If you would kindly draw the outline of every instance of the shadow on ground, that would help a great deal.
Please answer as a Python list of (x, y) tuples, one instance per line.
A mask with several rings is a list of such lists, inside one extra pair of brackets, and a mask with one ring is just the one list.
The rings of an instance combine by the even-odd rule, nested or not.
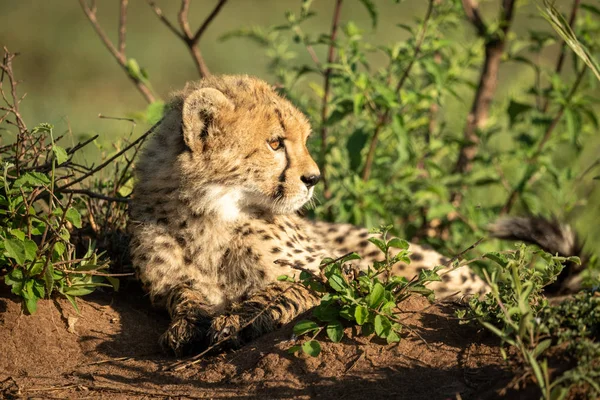
[(299, 357), (288, 354), (287, 350), (291, 345), (291, 326), (265, 336), (237, 351), (205, 358), (197, 364), (176, 372), (167, 369), (178, 360), (162, 353), (157, 343), (159, 336), (167, 328), (168, 316), (163, 312), (155, 309), (134, 281), (124, 286), (120, 293), (98, 293), (79, 300), (80, 316), (65, 300), (42, 301), (35, 316), (24, 315), (19, 304), (6, 292), (0, 293), (0, 333), (4, 339), (0, 345), (0, 393), (7, 397), (34, 396), (60, 398), (88, 397), (95, 398), (329, 398), (362, 399), (366, 397), (427, 400), (453, 398), (459, 393), (463, 399), (497, 397), (496, 390), (510, 379), (493, 338), (471, 328), (459, 325), (451, 305), (431, 306), (422, 299), (409, 299), (403, 306), (407, 325), (421, 337), (411, 333), (398, 345), (388, 345), (355, 335), (352, 328), (346, 328), (347, 337), (339, 344), (324, 341), (322, 354), (317, 358)]

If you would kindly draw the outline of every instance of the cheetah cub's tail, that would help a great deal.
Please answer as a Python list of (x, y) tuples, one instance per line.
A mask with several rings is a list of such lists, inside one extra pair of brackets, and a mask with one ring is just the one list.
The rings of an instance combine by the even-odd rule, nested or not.
[(579, 274), (586, 266), (591, 256), (583, 251), (583, 243), (579, 239), (577, 233), (567, 224), (560, 223), (555, 217), (551, 220), (540, 217), (529, 216), (531, 217), (506, 217), (500, 219), (487, 228), (493, 237), (508, 240), (517, 240), (536, 245), (548, 253), (557, 254), (564, 257), (575, 256), (580, 257), (581, 265), (571, 262), (566, 263), (556, 282), (546, 287), (547, 292), (553, 294), (559, 294), (575, 292), (581, 288), (581, 278)]

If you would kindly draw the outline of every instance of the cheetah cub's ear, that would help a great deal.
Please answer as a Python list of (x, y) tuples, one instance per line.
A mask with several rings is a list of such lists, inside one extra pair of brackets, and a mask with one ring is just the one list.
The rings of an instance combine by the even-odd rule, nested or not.
[(209, 130), (220, 112), (234, 110), (234, 104), (219, 90), (212, 88), (203, 88), (195, 91), (185, 98), (182, 110), (182, 117), (184, 141), (189, 148), (193, 151), (202, 151), (204, 146), (204, 139), (209, 136)]

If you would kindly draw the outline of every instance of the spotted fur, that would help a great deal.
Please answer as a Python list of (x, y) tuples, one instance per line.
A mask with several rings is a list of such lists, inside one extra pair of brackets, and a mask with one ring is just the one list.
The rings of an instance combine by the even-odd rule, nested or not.
[[(280, 326), (316, 304), (317, 299), (306, 290), (276, 281), (281, 274), (296, 275), (298, 266), (316, 272), (323, 257), (339, 256), (353, 250), (364, 256), (358, 267), (364, 267), (382, 255), (367, 239), (370, 234), (364, 229), (349, 225), (306, 221), (295, 213), (311, 198), (320, 172), (305, 146), (311, 129), (306, 117), (288, 101), (279, 97), (266, 82), (246, 76), (210, 77), (190, 85), (174, 96), (162, 121), (146, 147), (136, 168), (137, 179), (131, 213), (132, 242), (131, 251), (137, 273), (154, 303), (167, 307), (172, 319), (171, 325), (160, 341), (163, 345), (179, 354), (210, 344), (229, 334), (237, 345)], [(463, 268), (448, 274), (443, 281), (431, 286), (439, 295), (450, 295), (458, 290), (466, 294), (485, 291), (485, 284), (475, 275)], [(396, 264), (394, 273), (412, 277), (422, 268), (429, 268), (448, 261), (441, 254), (411, 243), (411, 265)]]

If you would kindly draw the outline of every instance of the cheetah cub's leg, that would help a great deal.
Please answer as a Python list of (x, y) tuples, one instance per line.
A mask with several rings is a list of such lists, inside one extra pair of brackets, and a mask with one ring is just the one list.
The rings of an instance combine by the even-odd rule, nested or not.
[(277, 282), (251, 295), (246, 301), (234, 305), (229, 314), (221, 315), (213, 319), (209, 332), (209, 336), (213, 344), (228, 337), (227, 346), (238, 347), (244, 343), (276, 329), (290, 322), (302, 313), (317, 305), (319, 300), (311, 291), (300, 285), (281, 282)]
[(161, 335), (160, 343), (165, 351), (172, 351), (179, 356), (204, 348), (209, 344), (207, 333), (210, 327), (212, 317), (208, 307), (204, 301), (201, 293), (188, 287), (179, 287), (172, 290), (167, 297), (167, 309), (171, 317), (171, 322), (169, 327), (166, 332)]

